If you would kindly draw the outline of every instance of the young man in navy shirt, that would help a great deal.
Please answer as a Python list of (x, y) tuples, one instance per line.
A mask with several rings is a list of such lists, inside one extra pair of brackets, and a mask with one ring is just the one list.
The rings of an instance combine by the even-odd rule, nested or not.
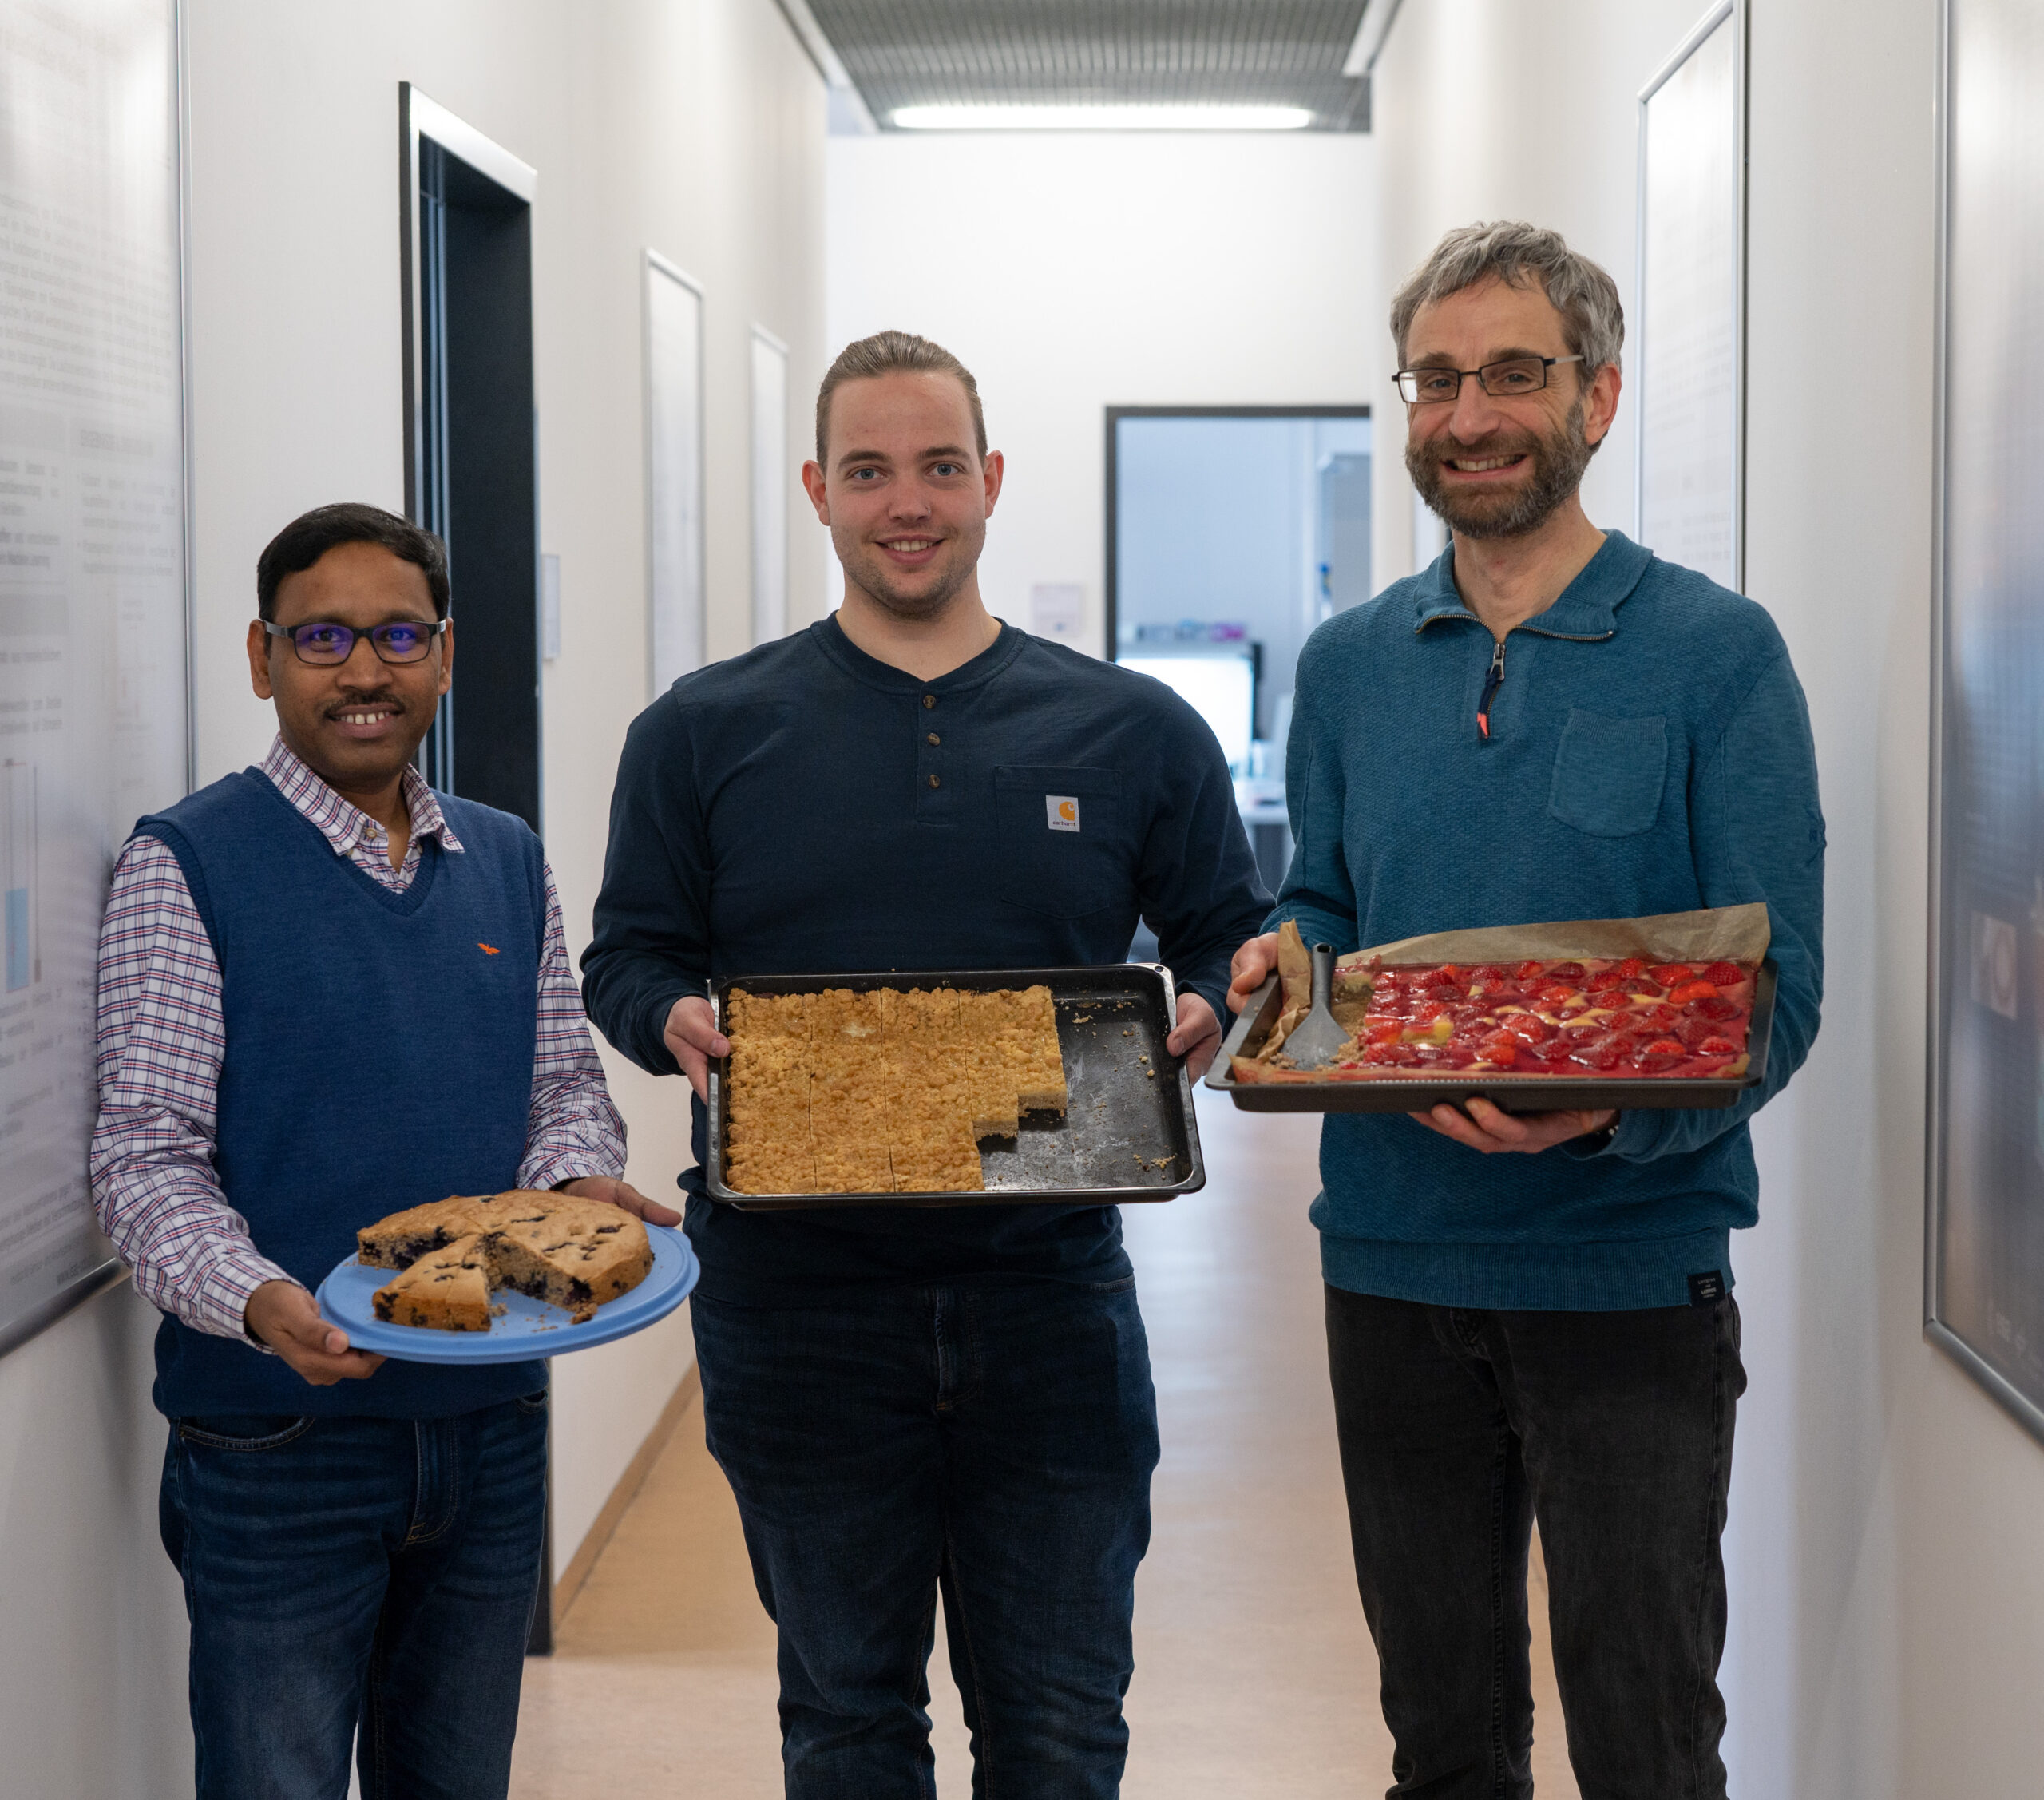
[[(1028, 636), (987, 613), (976, 567), (1002, 478), (970, 375), (938, 346), (893, 331), (848, 347), (825, 378), (806, 486), (846, 571), (839, 611), (808, 630), (681, 679), (633, 724), (622, 761), (584, 990), (592, 1018), (627, 1055), (692, 1083), (699, 1164), (706, 1057), (723, 1053), (704, 991), (724, 975), (1108, 965), (1124, 959), (1139, 915), (1155, 928), (1180, 997), (1170, 1049), (1202, 1072), (1218, 1046), (1229, 954), (1266, 906), (1218, 743), (1198, 716), (1162, 684)], [(1147, 1544), (1157, 1428), (1144, 1334), (1115, 1209), (1087, 1207), (850, 1207), (748, 1214), (707, 1202), (691, 1169), (687, 1223), (704, 1269), (692, 1306), (710, 1446), (735, 1488), (759, 1592), (778, 1626), (786, 1791), (797, 1800), (928, 1792), (927, 1661), (938, 1596), (980, 1775), (1011, 1800), (1113, 1796), (1124, 1763), (1134, 1576)]]
[(161, 1310), (154, 1400), (171, 1421), (160, 1508), (164, 1540), (185, 1587), (197, 1800), (343, 1800), (355, 1745), (366, 1800), (501, 1800), (507, 1788), (525, 1645), (539, 1579), (547, 1423), (545, 1363), (442, 1366), (365, 1354), (321, 1314), (311, 1291), (378, 1217), (450, 1194), (556, 1187), (671, 1224), (678, 1218), (623, 1183), (624, 1139), (581, 1013), (550, 872), (534, 835), (511, 815), (430, 790), (410, 763), (453, 676), (447, 562), (438, 539), (380, 509), (343, 504), (295, 520), (263, 552), (247, 651), (255, 693), (275, 703), (279, 733), (265, 760), (141, 822), (117, 861), (101, 938), (97, 1033), (100, 1102), (91, 1167), (98, 1215), (143, 1295)]
[[(1741, 1367), (1728, 1237), (1756, 1220), (1758, 1184), (1746, 1121), (1800, 1065), (1819, 1026), (1824, 835), (1808, 712), (1782, 639), (1765, 609), (1588, 521), (1578, 485), (1618, 410), (1622, 319), (1611, 279), (1549, 231), (1505, 223), (1452, 232), (1393, 303), (1411, 476), (1454, 536), (1434, 566), (1320, 627), (1301, 655), (1286, 782), (1297, 848), (1273, 916), (1345, 951), (1436, 930), (1767, 903), (1779, 982), (1765, 1080), (1732, 1108), (1507, 1114), (1481, 1100), (1420, 1115), (1330, 1115), (1312, 1219), (1321, 1230), (1330, 1362), (1357, 1569), (1395, 1743), (1396, 1792), (1466, 1800), (1531, 1794), (1527, 1570), (1535, 1515), (1547, 1567), (1554, 1651), (1571, 1758), (1584, 1794), (1721, 1800), (1725, 1581), (1720, 1551)], [(1275, 936), (1246, 944), (1235, 961), (1238, 1005), (1274, 962)]]

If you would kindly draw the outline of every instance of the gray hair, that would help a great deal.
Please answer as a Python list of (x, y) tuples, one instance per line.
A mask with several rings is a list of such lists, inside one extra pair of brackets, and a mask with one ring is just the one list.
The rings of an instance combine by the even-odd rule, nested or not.
[(1448, 232), (1422, 266), (1408, 280), (1392, 302), (1389, 323), (1401, 367), (1405, 359), (1407, 335), (1417, 311), (1493, 278), (1522, 289), (1537, 283), (1563, 317), (1564, 334), (1571, 351), (1583, 357), (1582, 379), (1586, 386), (1602, 366), (1618, 366), (1624, 333), (1622, 308), (1616, 284), (1601, 266), (1569, 248), (1560, 233), (1519, 220), (1472, 224)]

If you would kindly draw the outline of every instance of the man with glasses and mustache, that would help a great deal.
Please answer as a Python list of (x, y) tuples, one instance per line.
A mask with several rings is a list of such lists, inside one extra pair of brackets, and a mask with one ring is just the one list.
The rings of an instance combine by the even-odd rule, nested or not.
[[(1527, 1580), (1532, 1522), (1539, 1522), (1567, 1746), (1583, 1792), (1633, 1800), (1724, 1796), (1724, 1705), (1714, 1679), (1726, 1628), (1721, 1555), (1735, 1404), (1745, 1386), (1728, 1235), (1756, 1221), (1758, 1182), (1746, 1122), (1803, 1061), (1819, 1025), (1824, 835), (1808, 712), (1781, 638), (1763, 609), (1589, 521), (1577, 490), (1618, 407), (1622, 314), (1611, 279), (1549, 230), (1501, 223), (1452, 232), (1395, 299), (1392, 314), (1412, 482), (1453, 534), (1435, 565), (1320, 627), (1301, 654), (1287, 771), (1297, 852), (1270, 919), (1345, 950), (1445, 929), (1650, 914), (1765, 901), (1780, 978), (1765, 1082), (1729, 1110), (1503, 1113), (1480, 1099), (1415, 1116), (1332, 1115), (1324, 1122), (1317, 1199), (1331, 1372), (1359, 1588), (1380, 1660), (1397, 1793), (1469, 1800), (1532, 1794)], [(1270, 934), (1238, 951), (1230, 1001), (1238, 1008), (1275, 965)]]
[(584, 1022), (551, 874), (534, 835), (512, 815), (430, 790), (410, 764), (453, 674), (447, 563), (438, 539), (378, 508), (343, 504), (295, 520), (262, 553), (247, 648), (255, 693), (275, 703), (278, 733), (265, 760), (140, 822), (116, 863), (100, 943), (97, 1035), (100, 1116), (91, 1150), (97, 1215), (144, 1296), (160, 1310), (154, 1402), (171, 1421), (159, 1515), (191, 1617), (190, 1690), (199, 1800), (342, 1800), (355, 1743), (365, 1795), (497, 1800), (506, 1792), (525, 1647), (539, 1578), (547, 1427), (545, 1363), (435, 1366), (364, 1354), (320, 1314), (311, 1291), (377, 1218), (451, 1194), (557, 1187), (669, 1224), (679, 1219), (622, 1183), (625, 1142)]

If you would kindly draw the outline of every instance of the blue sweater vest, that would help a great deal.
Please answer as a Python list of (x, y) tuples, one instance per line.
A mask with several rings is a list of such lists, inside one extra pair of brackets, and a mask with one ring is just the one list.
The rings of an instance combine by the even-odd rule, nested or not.
[[(525, 824), (505, 813), (442, 795), (438, 799), (464, 852), (450, 854), (429, 839), (408, 890), (393, 894), (342, 857), (259, 770), (230, 775), (136, 826), (175, 852), (222, 969), (226, 1043), (219, 1085), (216, 1167), (223, 1189), (261, 1252), (312, 1289), (354, 1249), (356, 1230), (391, 1212), (453, 1194), (487, 1193), (513, 1186), (528, 1136), (545, 911), (541, 847)], [(277, 1357), (165, 1318), (157, 1334), (155, 1404), (168, 1417), (233, 1413), (445, 1417), (544, 1387), (543, 1362), (468, 1367), (389, 1361), (367, 1379), (315, 1387)]]

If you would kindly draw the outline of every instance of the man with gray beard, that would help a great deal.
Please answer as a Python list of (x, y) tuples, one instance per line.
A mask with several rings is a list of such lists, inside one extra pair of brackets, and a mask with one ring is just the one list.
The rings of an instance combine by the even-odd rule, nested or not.
[[(1444, 1800), (1523, 1800), (1532, 1794), (1527, 1575), (1536, 1516), (1548, 1574), (1553, 1645), (1570, 1754), (1585, 1800), (1723, 1800), (1725, 1708), (1715, 1679), (1727, 1622), (1721, 1537), (1741, 1367), (1728, 1234), (1756, 1222), (1758, 1185), (1746, 1122), (1804, 1060), (1819, 1024), (1824, 835), (1808, 714), (1783, 642), (1764, 609), (1589, 521), (1577, 489), (1618, 406), (1622, 316), (1610, 278), (1549, 231), (1508, 223), (1452, 232), (1392, 304), (1412, 480), (1454, 534), (1434, 566), (1321, 626), (1300, 656), (1286, 780), (1297, 850), (1265, 933), (1237, 952), (1231, 1001), (1238, 1007), (1272, 969), (1281, 921), (1343, 951), (1442, 930), (1659, 914), (1765, 901), (1779, 981), (1765, 1079), (1727, 1110), (1503, 1112), (1481, 1099), (1419, 1115), (1330, 1114), (1312, 1219), (1321, 1231), (1331, 1373), (1357, 1571), (1395, 1743), (1393, 1794)], [(1609, 1044), (1556, 1041), (1551, 1054), (1598, 1069)]]

